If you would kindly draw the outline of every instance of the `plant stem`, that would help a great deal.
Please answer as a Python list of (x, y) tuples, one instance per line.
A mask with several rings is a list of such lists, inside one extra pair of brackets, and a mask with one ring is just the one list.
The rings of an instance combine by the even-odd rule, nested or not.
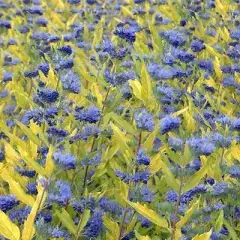
[[(118, 240), (121, 240), (122, 236), (123, 238), (124, 230), (124, 223), (125, 221), (128, 208), (126, 207), (124, 210), (123, 216), (121, 222), (120, 226), (120, 230)], [(136, 149), (136, 156), (141, 146), (142, 138), (142, 132), (140, 131), (138, 138), (138, 143)], [(128, 197), (129, 195), (132, 183), (131, 181), (129, 184)], [(137, 170), (137, 166), (135, 170), (134, 169), (135, 173)], [(134, 212), (133, 216), (135, 214)]]
[[(99, 118), (98, 124), (97, 126), (99, 127), (101, 123), (102, 119), (103, 112), (105, 108), (105, 103), (109, 95), (110, 89), (110, 87), (109, 87), (106, 94), (105, 98), (103, 102), (103, 107), (102, 105), (100, 120)], [(87, 163), (84, 175), (83, 185), (83, 189), (82, 194), (83, 195), (85, 191), (87, 179), (88, 169), (89, 169), (89, 165)], [(90, 153), (93, 151), (96, 140), (96, 138), (94, 138), (91, 148)]]
[(122, 220), (120, 226), (120, 230), (118, 240), (121, 240), (123, 234), (124, 228), (123, 228), (127, 213), (127, 208), (125, 208), (124, 211)]
[(183, 183), (183, 171), (181, 171), (180, 181), (180, 185), (178, 193), (178, 197), (175, 207), (174, 216), (173, 223), (173, 227), (172, 238), (170, 239), (174, 240), (175, 238), (176, 229), (177, 217), (178, 212), (179, 208), (180, 200), (182, 191)]

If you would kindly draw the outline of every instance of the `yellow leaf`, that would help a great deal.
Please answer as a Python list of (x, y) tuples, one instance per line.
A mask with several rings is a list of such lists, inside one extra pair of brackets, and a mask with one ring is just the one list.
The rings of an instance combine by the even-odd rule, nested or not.
[(120, 231), (119, 227), (117, 223), (111, 220), (111, 218), (107, 217), (109, 216), (104, 215), (103, 220), (103, 222), (105, 226), (111, 233), (112, 238), (110, 239), (114, 240), (118, 240), (119, 234), (120, 236)]
[(205, 44), (206, 48), (207, 52), (208, 52), (212, 55), (216, 57), (221, 57), (221, 54), (216, 51), (215, 49), (210, 46), (206, 44), (206, 46)]
[(52, 12), (51, 10), (50, 15), (53, 21), (52, 22), (52, 23), (56, 23), (57, 26), (63, 28), (64, 28), (65, 25), (64, 24), (60, 17), (61, 16), (56, 15), (58, 14), (53, 11)]
[(92, 86), (92, 91), (95, 96), (97, 99), (97, 103), (100, 108), (102, 108), (103, 105), (102, 102), (103, 101), (102, 96), (99, 90), (99, 87), (95, 82)]
[(152, 239), (148, 236), (144, 236), (140, 235), (135, 229), (134, 233), (135, 231), (135, 235), (138, 240), (150, 240)]
[(54, 169), (54, 162), (52, 158), (54, 150), (52, 145), (50, 145), (48, 153), (46, 158), (46, 162), (45, 169), (47, 177), (51, 177), (51, 175)]
[(22, 234), (22, 240), (31, 240), (33, 237), (35, 233), (35, 231), (34, 222), (37, 214), (44, 202), (46, 198), (46, 192), (44, 188), (40, 185), (39, 184), (37, 188), (38, 190), (38, 194), (31, 210), (30, 214), (29, 214), (27, 219), (24, 223), (24, 226)]
[(134, 93), (135, 97), (141, 100), (143, 100), (142, 97), (142, 87), (141, 83), (137, 80), (130, 80), (128, 81), (130, 86), (131, 86), (133, 90), (133, 95)]
[(64, 209), (62, 209), (62, 212), (61, 212), (57, 210), (56, 209), (56, 213), (58, 217), (62, 223), (71, 233), (76, 234), (77, 232), (77, 227), (74, 223), (71, 217), (68, 212)]
[(199, 235), (195, 236), (192, 240), (209, 240), (212, 233), (212, 228), (209, 232)]
[(173, 113), (172, 115), (175, 117), (180, 115), (186, 112), (189, 108), (190, 107), (186, 107), (178, 111)]
[(13, 223), (11, 221), (7, 215), (2, 211), (0, 209), (0, 234), (4, 236), (6, 238), (12, 240), (19, 240), (20, 238), (20, 231), (18, 227)]
[(28, 139), (32, 141), (39, 146), (41, 145), (41, 142), (39, 138), (34, 134), (32, 130), (17, 120), (14, 121), (17, 123), (17, 124), (26, 135), (27, 135)]
[(146, 68), (146, 65), (144, 64), (142, 64), (141, 72), (142, 86), (141, 96), (143, 96), (143, 98), (147, 101), (151, 99), (152, 99), (152, 89), (151, 80)]
[[(206, 174), (208, 170), (209, 166), (209, 162), (207, 160), (203, 165), (201, 169), (192, 175), (188, 181), (186, 183), (183, 188), (183, 192), (185, 192), (191, 189), (197, 185), (200, 181)], [(202, 155), (201, 159), (205, 158)]]
[(126, 16), (132, 17), (134, 20), (134, 16), (132, 12), (126, 7), (123, 6), (121, 7), (123, 12)]
[(7, 161), (10, 160), (10, 162), (17, 162), (20, 158), (20, 156), (19, 155), (9, 143), (5, 142), (5, 149), (7, 149), (6, 153), (6, 157)]
[(181, 229), (185, 224), (191, 216), (195, 210), (198, 206), (199, 204), (199, 200), (193, 204), (191, 208), (187, 210), (184, 216), (182, 217), (181, 218), (179, 222), (177, 222), (176, 227), (179, 229)]
[(133, 207), (137, 212), (145, 217), (150, 221), (159, 226), (164, 228), (168, 228), (168, 223), (165, 219), (161, 217), (155, 212), (147, 207), (147, 205), (142, 205), (139, 203), (134, 203), (125, 199), (129, 205)]
[(221, 79), (222, 75), (222, 71), (220, 65), (220, 64), (219, 60), (216, 56), (215, 59), (213, 63), (214, 67), (214, 72), (215, 70), (216, 76), (219, 78), (217, 79)]
[(34, 202), (34, 198), (31, 196), (25, 193), (25, 192), (22, 188), (19, 183), (14, 180), (13, 179), (8, 173), (7, 170), (2, 172), (1, 177), (9, 184), (10, 192), (15, 195), (17, 199), (26, 204), (30, 206), (33, 206)]
[[(165, 177), (167, 180), (167, 184), (176, 191), (179, 191), (180, 185), (179, 180), (175, 179), (174, 175), (172, 173), (169, 169), (167, 165), (161, 160), (161, 157), (160, 155), (157, 161), (160, 162), (157, 164), (161, 165), (161, 168)], [(163, 157), (165, 156), (163, 155), (161, 156)]]
[(112, 123), (110, 123), (111, 128), (113, 129), (114, 135), (114, 139), (118, 144), (120, 148), (123, 152), (128, 151), (130, 154), (131, 150), (130, 147), (127, 145), (128, 139), (125, 135), (117, 126)]

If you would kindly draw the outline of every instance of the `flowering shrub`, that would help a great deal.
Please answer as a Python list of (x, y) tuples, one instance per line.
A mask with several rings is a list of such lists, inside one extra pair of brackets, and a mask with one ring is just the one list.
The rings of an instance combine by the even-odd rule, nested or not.
[(85, 239), (129, 240), (190, 239), (198, 240), (217, 239), (240, 239), (240, 136), (240, 29), (240, 4), (238, 0), (181, 0), (47, 0), (2, 0), (0, 4), (0, 206), (0, 239), (21, 240), (72, 239), (76, 240)]

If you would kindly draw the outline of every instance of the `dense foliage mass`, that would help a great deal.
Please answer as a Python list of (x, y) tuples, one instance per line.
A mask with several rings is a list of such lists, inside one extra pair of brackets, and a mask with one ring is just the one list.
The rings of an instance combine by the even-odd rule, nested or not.
[(180, 239), (209, 240), (240, 239), (240, 66), (240, 0), (56, 0), (0, 0), (0, 197), (0, 239), (21, 240), (71, 239), (142, 240)]

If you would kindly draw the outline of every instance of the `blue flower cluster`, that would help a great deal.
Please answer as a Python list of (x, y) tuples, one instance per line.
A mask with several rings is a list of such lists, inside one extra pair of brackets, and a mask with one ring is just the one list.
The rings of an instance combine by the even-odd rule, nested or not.
[[(240, 167), (239, 160), (240, 138), (240, 42), (240, 5), (239, 0), (131, 0), (108, 0), (104, 1), (90, 0), (61, 0), (57, 1), (33, 0), (12, 1), (0, 0), (0, 158), (1, 179), (0, 209), (22, 232), (26, 225), (26, 221), (36, 199), (41, 199), (34, 221), (35, 239), (112, 239), (131, 240), (143, 238), (156, 239), (191, 239), (211, 231), (210, 239), (238, 239), (240, 215), (239, 193)], [(0, 239), (10, 238), (4, 228), (0, 228)], [(188, 220), (177, 224), (185, 216)]]

